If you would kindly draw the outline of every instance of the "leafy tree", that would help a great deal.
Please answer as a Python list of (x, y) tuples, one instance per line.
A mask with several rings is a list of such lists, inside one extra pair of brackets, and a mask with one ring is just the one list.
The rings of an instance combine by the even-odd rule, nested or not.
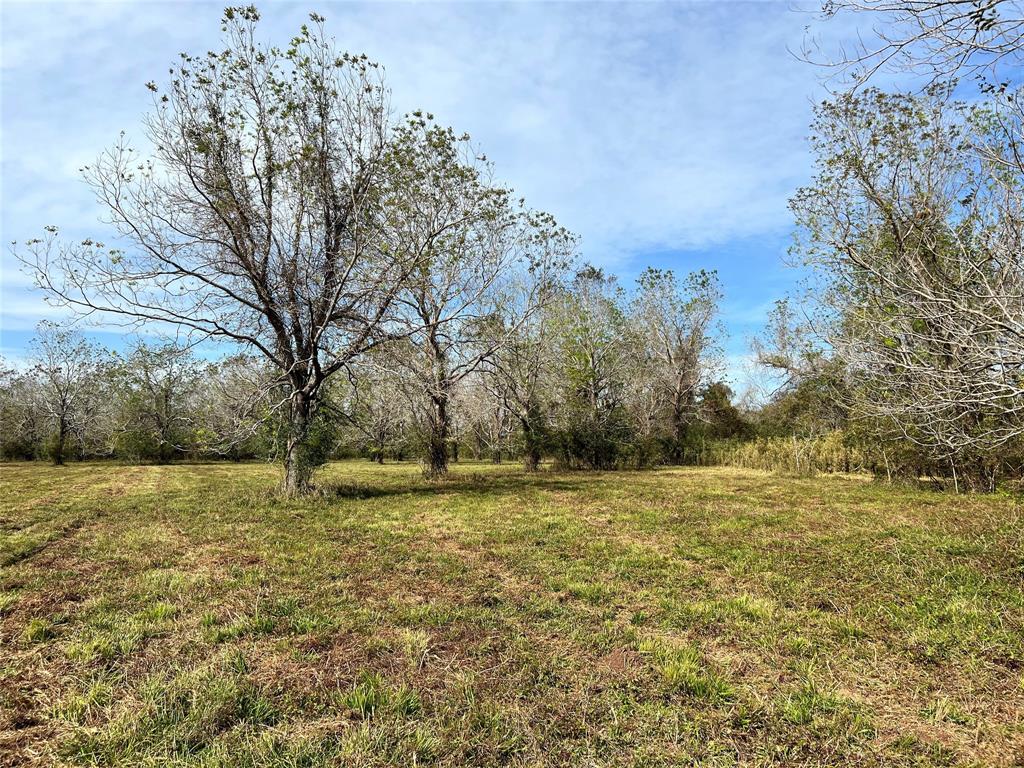
[(586, 266), (578, 272), (568, 290), (562, 297), (552, 317), (557, 346), (556, 393), (556, 438), (560, 460), (571, 467), (611, 468), (629, 453), (632, 443), (632, 430), (625, 404), (631, 357), (628, 323), (624, 293), (615, 278), (592, 266)]
[(197, 447), (201, 413), (198, 401), (203, 371), (189, 350), (170, 343), (150, 344), (139, 341), (120, 367), (120, 423), (117, 444), (120, 453), (138, 458), (165, 463), (190, 452)]
[(733, 402), (734, 392), (725, 382), (717, 381), (706, 386), (701, 392), (700, 403), (702, 422), (706, 426), (705, 431), (708, 437), (722, 439), (751, 437), (752, 431), (751, 426)]

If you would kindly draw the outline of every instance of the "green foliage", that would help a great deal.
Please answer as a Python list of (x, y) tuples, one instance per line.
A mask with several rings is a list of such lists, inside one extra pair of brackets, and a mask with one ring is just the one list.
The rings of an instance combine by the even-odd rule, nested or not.
[(147, 461), (165, 463), (193, 452), (197, 446), (197, 424), (195, 418), (200, 409), (196, 401), (200, 395), (199, 367), (189, 351), (171, 344), (149, 345), (140, 342), (117, 369), (116, 377), (119, 390), (119, 428), (114, 439), (114, 448), (117, 455), (132, 461)]
[(622, 291), (614, 278), (589, 265), (578, 272), (570, 291), (563, 295), (551, 318), (560, 360), (557, 424), (551, 436), (560, 465), (573, 468), (608, 469), (619, 465), (629, 454), (633, 432), (624, 403), (628, 341)]
[(842, 367), (836, 363), (819, 361), (811, 370), (800, 375), (776, 393), (774, 397), (758, 411), (756, 421), (756, 432), (761, 435), (779, 437), (792, 435), (803, 436), (822, 434), (848, 427), (848, 392)]

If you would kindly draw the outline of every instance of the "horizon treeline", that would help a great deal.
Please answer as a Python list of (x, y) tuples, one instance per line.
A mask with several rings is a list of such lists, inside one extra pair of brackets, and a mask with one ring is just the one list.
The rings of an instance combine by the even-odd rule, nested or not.
[[(750, 437), (755, 429), (732, 402), (732, 391), (722, 380), (721, 330), (717, 322), (721, 292), (716, 274), (700, 271), (679, 279), (669, 270), (645, 269), (630, 292), (599, 268), (585, 266), (550, 285), (542, 307), (510, 337), (493, 316), (466, 322), (459, 338), (440, 325), (436, 340), (407, 332), (361, 356), (326, 391), (311, 428), (311, 460), (317, 465), (332, 457), (361, 455), (376, 461), (420, 459), (429, 474), (440, 475), (459, 455), (496, 461), (521, 461), (531, 470), (548, 458), (570, 468), (604, 469), (696, 462), (710, 439)], [(31, 346), (29, 365), (0, 372), (0, 420), (5, 426), (0, 446), (2, 459), (52, 459), (117, 458), (128, 461), (163, 462), (194, 458), (279, 459), (287, 429), (287, 396), (270, 367), (257, 357), (240, 354), (213, 361), (201, 359), (189, 347), (167, 342), (138, 340), (125, 354), (115, 354), (85, 340), (79, 332), (44, 323)]]
[[(996, 68), (1022, 64), (1014, 21), (1000, 14), (1001, 0), (955, 24), (929, 4), (861, 4), (835, 0), (823, 13), (881, 13), (893, 34), (846, 63), (854, 86), (816, 105), (809, 142), (815, 175), (790, 200), (796, 236), (790, 257), (807, 270), (806, 291), (780, 300), (753, 345), (756, 361), (782, 382), (765, 404), (738, 403), (722, 378), (718, 278), (710, 269), (684, 275), (648, 268), (628, 291), (615, 277), (581, 262), (578, 238), (494, 180), (494, 168), (468, 138), (419, 110), (394, 120), (381, 68), (364, 56), (338, 52), (317, 14), (284, 48), (258, 43), (259, 11), (251, 6), (225, 9), (222, 52), (182, 56), (164, 86), (149, 82), (154, 104), (143, 125), (152, 153), (143, 158), (125, 137), (82, 171), (112, 225), (112, 242), (65, 242), (55, 226), (15, 248), (50, 298), (83, 314), (172, 329), (181, 336), (225, 341), (244, 353), (209, 364), (174, 346), (139, 346), (124, 356), (111, 356), (67, 330), (43, 328), (30, 372), (5, 371), (0, 389), (3, 457), (113, 457), (151, 462), (196, 457), (275, 458), (283, 464), (286, 495), (306, 493), (314, 470), (333, 455), (420, 459), (428, 477), (442, 477), (460, 455), (522, 460), (528, 470), (547, 458), (570, 469), (610, 469), (664, 464), (727, 463), (790, 471), (865, 471), (890, 480), (932, 478), (955, 489), (993, 490), (1024, 471), (1024, 97)], [(929, 74), (928, 85), (909, 94), (868, 87), (887, 51)], [(970, 72), (980, 87), (964, 99), (957, 77)]]

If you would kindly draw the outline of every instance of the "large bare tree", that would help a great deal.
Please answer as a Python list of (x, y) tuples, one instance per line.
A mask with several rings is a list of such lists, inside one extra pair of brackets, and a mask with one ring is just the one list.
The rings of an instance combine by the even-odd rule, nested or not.
[(52, 297), (85, 313), (99, 312), (132, 323), (168, 324), (259, 352), (273, 365), (281, 395), (278, 409), (286, 420), (284, 492), (297, 495), (308, 488), (313, 465), (305, 449), (325, 381), (381, 338), (388, 311), (416, 258), (391, 236), (390, 221), (410, 203), (407, 189), (389, 184), (389, 97), (376, 63), (335, 50), (316, 14), (284, 48), (260, 44), (256, 36), (259, 13), (251, 6), (224, 11), (222, 51), (196, 56), (182, 54), (163, 90), (151, 82), (156, 106), (144, 122), (150, 153), (145, 159), (124, 138), (85, 169), (85, 177), (107, 211), (116, 236), (113, 248), (92, 240), (68, 245), (51, 229), (22, 252)]
[(888, 95), (869, 90), (860, 95), (847, 95), (820, 107), (814, 129), (819, 171), (813, 184), (799, 192), (791, 203), (803, 228), (799, 252), (817, 270), (829, 315), (827, 340), (856, 384), (853, 414), (890, 425), (952, 471), (993, 486), (996, 450), (1024, 436), (1024, 188), (1016, 140), (1020, 125), (1005, 125), (1006, 116), (991, 105), (968, 106), (949, 101), (947, 90), (935, 87), (925, 96)]

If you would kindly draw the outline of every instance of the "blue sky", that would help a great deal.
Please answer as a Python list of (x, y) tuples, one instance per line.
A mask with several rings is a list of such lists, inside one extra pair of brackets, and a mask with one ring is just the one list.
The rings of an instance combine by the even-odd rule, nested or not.
[[(782, 262), (793, 229), (785, 201), (812, 173), (806, 139), (813, 101), (825, 95), (820, 70), (793, 58), (815, 16), (789, 2), (369, 4), (306, 1), (299, 3), (260, 3), (265, 39), (285, 43), (313, 9), (327, 17), (327, 28), (345, 50), (365, 53), (385, 66), (396, 114), (422, 107), (472, 137), (495, 163), (498, 177), (581, 236), (583, 257), (620, 275), (625, 284), (648, 264), (677, 270), (717, 269), (725, 290), (723, 313), (731, 378), (742, 387), (749, 337), (759, 329), (773, 300), (786, 294), (799, 276)], [(145, 81), (161, 82), (179, 51), (201, 52), (216, 47), (223, 2), (23, 3), (2, 3), (2, 242), (35, 237), (46, 224), (58, 224), (70, 237), (104, 237), (101, 213), (77, 173), (122, 131), (140, 138), (140, 118), (150, 103)], [(0, 354), (18, 360), (39, 320), (53, 314), (5, 247), (0, 276)], [(92, 331), (103, 344), (121, 346), (115, 333)]]

